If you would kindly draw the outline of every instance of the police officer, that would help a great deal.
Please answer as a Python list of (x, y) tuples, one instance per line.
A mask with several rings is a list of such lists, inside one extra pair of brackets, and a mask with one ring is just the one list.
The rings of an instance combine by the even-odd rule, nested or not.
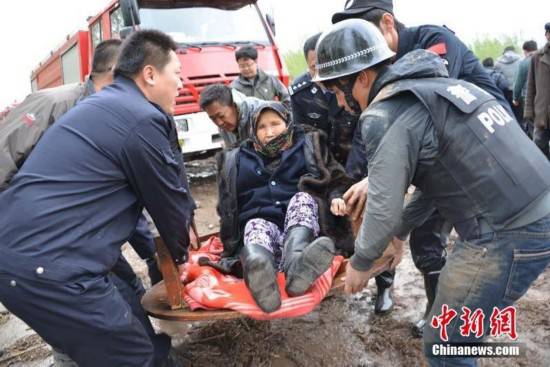
[(319, 33), (307, 39), (303, 47), (304, 56), (309, 70), (299, 76), (289, 88), (291, 98), (293, 118), (296, 123), (312, 126), (325, 132), (328, 137), (329, 148), (338, 162), (344, 166), (346, 165), (347, 158), (352, 146), (352, 141), (357, 121), (357, 117), (348, 113), (338, 105), (337, 101), (333, 93), (324, 89), (320, 84), (316, 83), (311, 80), (315, 72), (315, 63), (316, 57), (315, 46), (320, 34)]
[(47, 131), (6, 190), (0, 194), (0, 300), (7, 309), (27, 323), (49, 344), (63, 351), (80, 366), (142, 366), (165, 365), (169, 344), (163, 360), (155, 359), (151, 338), (143, 321), (143, 310), (135, 307), (115, 286), (115, 282), (108, 274), (121, 255), (121, 246), (133, 231), (143, 207), (147, 208), (176, 263), (183, 272), (189, 241), (189, 225), (193, 204), (182, 178), (184, 170), (181, 152), (174, 144), (177, 130), (171, 120), (175, 99), (181, 86), (180, 65), (175, 51), (178, 47), (169, 36), (157, 31), (148, 30), (135, 32), (123, 44), (116, 68), (114, 83), (79, 103), (64, 115)]
[[(360, 145), (356, 130), (358, 117), (345, 111), (345, 109), (339, 106), (335, 94), (327, 90), (319, 83), (313, 82), (312, 78), (315, 74), (316, 54), (315, 47), (321, 32), (305, 40), (303, 49), (309, 71), (301, 75), (296, 80), (289, 88), (292, 104), (293, 117), (295, 122), (312, 126), (325, 132), (329, 137), (328, 142), (329, 148), (338, 162), (344, 166), (348, 175), (356, 181), (361, 181), (366, 175), (364, 168), (364, 154), (356, 148)], [(375, 278), (378, 289), (374, 309), (376, 314), (386, 314), (392, 310), (393, 304), (390, 288), (393, 282), (394, 270), (387, 270)], [(352, 150), (352, 144), (357, 147)]]
[[(2, 164), (0, 170), (0, 191), (7, 188), (13, 176), (22, 165), (42, 135), (56, 120), (77, 103), (94, 94), (113, 82), (113, 71), (119, 52), (121, 41), (116, 39), (102, 41), (95, 47), (92, 63), (92, 71), (86, 82), (67, 85), (43, 90), (32, 93), (26, 99), (7, 115), (0, 130), (0, 145), (7, 147), (0, 150)], [(140, 300), (145, 292), (142, 283), (124, 257), (121, 255), (109, 275), (119, 291), (135, 310), (134, 314), (138, 313), (142, 314), (141, 321), (153, 344), (155, 353), (160, 359), (164, 358), (170, 347), (170, 338), (164, 334), (156, 334), (143, 309), (140, 304)], [(163, 279), (155, 260), (155, 247), (152, 234), (145, 216), (141, 214), (134, 232), (127, 241), (140, 257), (146, 261), (152, 285)], [(56, 366), (74, 365), (70, 358), (54, 348), (53, 353), (54, 362)]]
[[(416, 27), (406, 27), (393, 16), (393, 0), (348, 0), (344, 11), (334, 14), (332, 19), (333, 23), (352, 18), (360, 18), (368, 21), (377, 26), (384, 36), (390, 49), (395, 53), (394, 60), (398, 60), (410, 51), (417, 49), (426, 49), (436, 53), (443, 59), (447, 67), (450, 77), (465, 80), (477, 85), (492, 95), (512, 114), (510, 107), (503, 94), (482, 66), (474, 54), (447, 28), (433, 25), (423, 25)], [(435, 296), (439, 273), (445, 262), (445, 247), (450, 227), (442, 218), (438, 211), (433, 211), (432, 215), (410, 234), (410, 249), (416, 267), (422, 272), (428, 301), (424, 315), (413, 327), (413, 335), (421, 337), (428, 313)], [(359, 131), (354, 138), (354, 145), (347, 164), (347, 172), (354, 177), (367, 174), (361, 134)], [(357, 220), (363, 211), (368, 180), (363, 180), (350, 189), (344, 197), (352, 208), (352, 220)], [(377, 278), (377, 285), (380, 292), (393, 284), (393, 275), (388, 271)]]
[[(550, 164), (523, 132), (510, 113), (492, 96), (471, 83), (449, 78), (443, 60), (433, 53), (422, 50), (412, 51), (390, 66), (393, 54), (379, 30), (364, 20), (350, 19), (338, 23), (322, 35), (317, 46), (317, 80), (336, 93), (339, 103), (351, 111), (362, 112), (360, 122), (368, 163), (369, 179), (367, 207), (353, 255), (346, 270), (345, 290), (348, 294), (358, 292), (367, 285), (371, 264), (381, 256), (392, 237), (406, 235), (408, 224), (423, 220), (420, 215), (414, 218), (400, 218), (412, 214), (403, 210), (404, 193), (411, 183), (423, 192), (415, 201), (424, 203), (426, 209), (422, 216), (429, 215), (432, 204), (455, 227), (461, 239), (456, 245), (441, 273), (435, 300), (428, 319), (441, 312), (443, 305), (460, 313), (464, 306), (473, 311), (479, 308), (484, 314), (484, 331), (489, 334), (490, 316), (496, 307), (500, 309), (511, 305), (521, 297), (550, 261)], [(429, 327), (424, 332), (425, 353), (431, 366), (476, 366), (475, 359), (435, 357), (432, 353), (432, 344), (444, 342), (437, 328)], [(460, 332), (461, 318), (455, 316), (446, 327), (449, 343), (465, 343), (479, 341), (473, 332), (464, 337)]]

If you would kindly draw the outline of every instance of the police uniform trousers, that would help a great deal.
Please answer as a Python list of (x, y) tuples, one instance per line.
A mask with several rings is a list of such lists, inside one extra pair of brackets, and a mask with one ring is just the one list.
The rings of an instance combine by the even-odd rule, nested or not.
[(0, 300), (8, 310), (28, 324), (33, 329), (49, 344), (65, 353), (81, 367), (91, 366), (153, 366), (161, 364), (155, 362), (154, 343), (157, 360), (166, 358), (170, 345), (170, 338), (165, 335), (155, 335), (150, 323), (140, 303), (139, 292), (112, 273), (104, 276), (82, 276), (73, 281), (61, 282), (40, 277), (33, 278), (27, 274), (23, 277), (0, 271)]

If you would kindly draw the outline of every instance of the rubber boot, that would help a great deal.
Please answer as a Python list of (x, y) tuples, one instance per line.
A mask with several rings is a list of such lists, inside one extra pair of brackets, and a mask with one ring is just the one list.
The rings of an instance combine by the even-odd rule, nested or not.
[(413, 336), (416, 338), (422, 338), (424, 329), (428, 321), (427, 319), (430, 312), (435, 299), (436, 291), (437, 286), (439, 277), (439, 272), (431, 274), (423, 274), (424, 278), (424, 282), (426, 295), (428, 301), (423, 318), (414, 325), (412, 329)]
[(377, 294), (375, 302), (375, 314), (379, 315), (383, 315), (389, 313), (393, 309), (394, 303), (391, 292), (391, 288), (393, 283), (393, 279), (394, 273), (389, 272), (384, 272), (376, 277), (375, 278), (376, 283), (377, 287)]
[(294, 226), (288, 232), (285, 239), (283, 248), (284, 254), (284, 269), (286, 277), (286, 283), (285, 290), (291, 297), (303, 295), (320, 276), (329, 268), (333, 261), (335, 250), (334, 242), (329, 237), (320, 237), (314, 240), (314, 236), (313, 232), (310, 228), (303, 226)]
[(240, 256), (243, 269), (243, 277), (248, 288), (258, 307), (268, 314), (280, 308), (281, 304), (280, 292), (277, 281), (277, 271), (275, 265), (274, 255), (271, 252), (259, 245), (249, 244), (244, 246)]

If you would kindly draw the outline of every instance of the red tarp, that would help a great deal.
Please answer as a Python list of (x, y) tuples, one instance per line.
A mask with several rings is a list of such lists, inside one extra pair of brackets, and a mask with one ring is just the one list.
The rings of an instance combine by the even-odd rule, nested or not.
[(218, 237), (211, 237), (199, 250), (190, 252), (188, 267), (187, 283), (184, 287), (183, 294), (184, 299), (192, 310), (199, 309), (229, 309), (237, 311), (257, 320), (268, 320), (302, 316), (312, 311), (322, 300), (327, 294), (331, 288), (333, 280), (343, 260), (342, 256), (336, 256), (330, 268), (317, 280), (306, 294), (296, 297), (289, 297), (284, 290), (285, 278), (284, 273), (279, 273), (277, 279), (281, 293), (282, 304), (280, 309), (272, 313), (266, 314), (257, 306), (243, 280), (233, 276), (225, 275), (208, 266), (198, 266), (198, 258), (207, 257), (214, 261), (218, 260), (223, 247)]

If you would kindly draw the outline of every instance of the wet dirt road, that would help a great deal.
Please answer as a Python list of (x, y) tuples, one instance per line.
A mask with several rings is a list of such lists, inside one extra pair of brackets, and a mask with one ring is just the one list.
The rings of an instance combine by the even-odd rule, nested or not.
[[(190, 324), (155, 322), (158, 326), (172, 335), (177, 357), (182, 365), (205, 366), (425, 366), (420, 340), (411, 338), (410, 326), (423, 313), (425, 302), (422, 277), (414, 267), (408, 250), (398, 268), (394, 293), (396, 305), (392, 313), (381, 317), (374, 315), (372, 301), (375, 291), (374, 281), (360, 294), (349, 298), (342, 295), (335, 295), (327, 299), (313, 312), (301, 318), (261, 322), (246, 319)], [(547, 312), (550, 301), (550, 270), (546, 270), (517, 305), (519, 343), (525, 343), (526, 355), (520, 359), (481, 359), (481, 366), (499, 367), (510, 366), (550, 366), (550, 323)], [(0, 366), (24, 366), (37, 367), (50, 366), (52, 362), (50, 349), (30, 328), (0, 307)], [(199, 206), (196, 213), (196, 220), (200, 234), (218, 231), (218, 219), (215, 209), (217, 194), (215, 176), (207, 177), (192, 177), (192, 193)], [(129, 247), (125, 245), (124, 252), (139, 275), (148, 283), (145, 265)], [(212, 158), (200, 164), (210, 166), (214, 163)], [(195, 167), (200, 173), (201, 165)]]

